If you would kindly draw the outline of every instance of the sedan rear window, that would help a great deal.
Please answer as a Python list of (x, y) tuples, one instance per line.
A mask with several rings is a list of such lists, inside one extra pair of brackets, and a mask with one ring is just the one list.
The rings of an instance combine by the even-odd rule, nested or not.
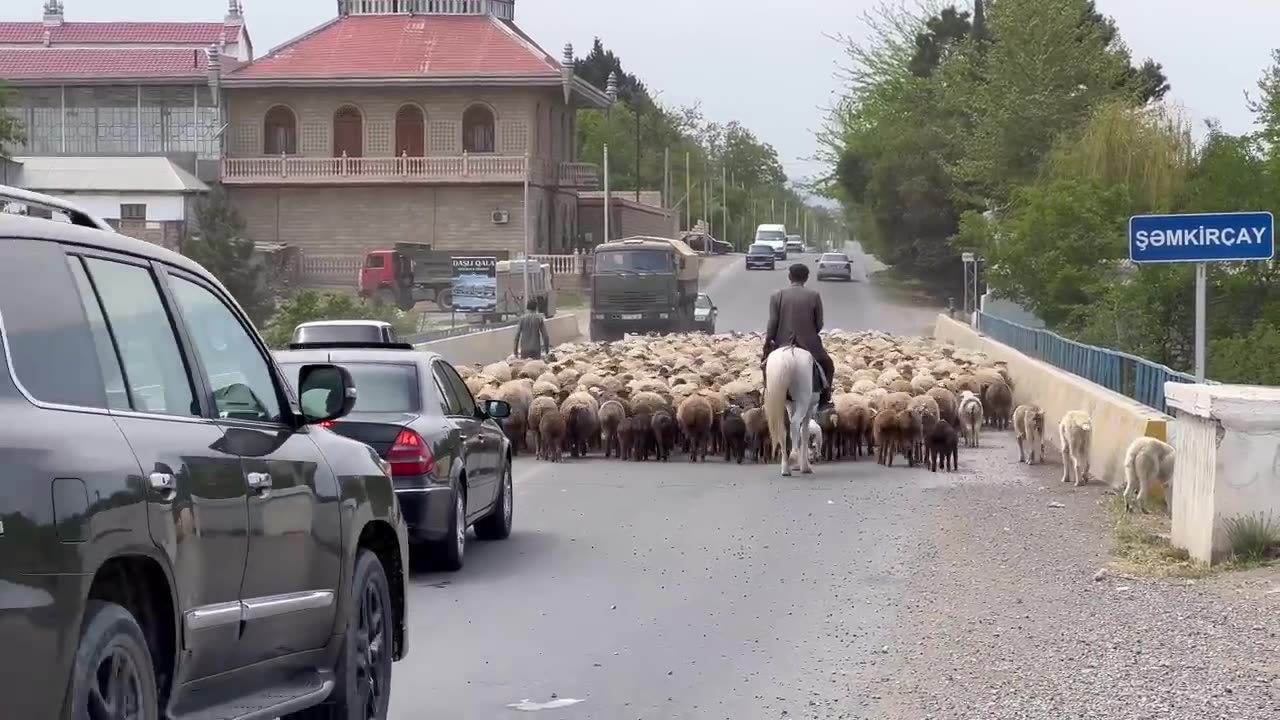
[(849, 262), (849, 258), (843, 254), (829, 254), (821, 255), (820, 262)]
[(773, 250), (772, 246), (765, 244), (753, 244), (749, 250), (749, 254), (772, 254)]
[[(402, 413), (417, 412), (420, 406), (416, 365), (385, 363), (340, 363), (350, 372), (357, 391), (357, 400), (352, 412), (383, 413)], [(328, 391), (313, 389), (308, 393), (309, 397), (299, 397), (304, 409), (313, 408), (317, 410), (316, 415), (324, 415)], [(281, 363), (280, 367), (297, 394), (299, 370), (307, 363)]]

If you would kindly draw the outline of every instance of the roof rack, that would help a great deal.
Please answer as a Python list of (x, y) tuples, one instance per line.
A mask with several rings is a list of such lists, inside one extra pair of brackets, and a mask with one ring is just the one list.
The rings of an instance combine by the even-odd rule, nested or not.
[(371, 349), (394, 350), (415, 350), (414, 346), (410, 343), (400, 342), (343, 341), (332, 341), (330, 342), (310, 342), (288, 343), (287, 349), (294, 350), (337, 349)]
[(33, 205), (65, 214), (73, 225), (97, 229), (114, 233), (115, 229), (103, 220), (97, 217), (75, 204), (55, 197), (10, 186), (0, 185), (0, 201)]

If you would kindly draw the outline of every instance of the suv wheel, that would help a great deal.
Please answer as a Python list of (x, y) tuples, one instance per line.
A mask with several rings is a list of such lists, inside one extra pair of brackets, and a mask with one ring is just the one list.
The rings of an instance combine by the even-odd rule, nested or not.
[(433, 543), (433, 553), (441, 568), (448, 571), (456, 571), (462, 568), (464, 564), (466, 544), (466, 497), (460, 486), (453, 491), (453, 501), (454, 505), (447, 533), (444, 537)]
[(500, 493), (492, 513), (474, 524), (477, 537), (483, 540), (502, 540), (509, 537), (513, 522), (513, 480), (512, 465), (509, 459), (505, 464)]
[(136, 620), (126, 609), (113, 603), (90, 600), (86, 608), (70, 689), (71, 696), (66, 704), (69, 720), (156, 720), (160, 717), (154, 668), (144, 635)]
[(336, 686), (325, 704), (287, 716), (284, 720), (383, 720), (387, 717), (391, 690), (393, 608), (386, 574), (377, 556), (368, 549), (361, 549), (356, 559), (351, 598), (347, 606), (347, 628), (336, 671)]

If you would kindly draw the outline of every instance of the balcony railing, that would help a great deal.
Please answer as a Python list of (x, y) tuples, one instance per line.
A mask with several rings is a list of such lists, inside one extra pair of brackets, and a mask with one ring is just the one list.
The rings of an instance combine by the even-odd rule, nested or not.
[(293, 156), (222, 159), (222, 180), (224, 184), (241, 185), (270, 184), (315, 184), (480, 183), (522, 182), (528, 177), (531, 182), (555, 182), (564, 187), (594, 187), (600, 180), (596, 166), (586, 163), (559, 163), (558, 173), (551, 177), (543, 177), (541, 161), (518, 156), (477, 155), (465, 154), (460, 156), (402, 157), (303, 157)]

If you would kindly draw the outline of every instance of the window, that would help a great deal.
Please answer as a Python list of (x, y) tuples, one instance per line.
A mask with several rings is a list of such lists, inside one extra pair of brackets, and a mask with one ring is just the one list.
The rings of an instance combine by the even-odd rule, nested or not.
[(334, 136), (333, 151), (335, 157), (363, 157), (363, 116), (357, 108), (348, 105), (340, 108), (336, 111), (334, 118)]
[(385, 256), (378, 254), (371, 254), (366, 256), (365, 267), (371, 269), (380, 269), (385, 267)]
[(298, 153), (298, 127), (296, 117), (291, 109), (283, 106), (274, 106), (267, 113), (264, 119), (264, 154), (271, 155), (292, 155)]
[(120, 410), (129, 410), (133, 408), (114, 343), (98, 297), (84, 267), (82, 258), (72, 256), (68, 260), (88, 322), (106, 391), (107, 407)]
[(440, 362), (437, 366), (441, 374), (441, 379), (447, 382), (457, 400), (457, 410), (454, 414), (467, 417), (474, 417), (476, 413), (476, 405), (470, 391), (454, 368), (447, 363)]
[(281, 418), (281, 405), (268, 360), (237, 315), (223, 300), (207, 289), (178, 276), (171, 276), (170, 286), (187, 326), (192, 328), (192, 339), (207, 374), (219, 418), (265, 422), (279, 422)]
[[(357, 412), (398, 414), (416, 412), (420, 409), (416, 365), (383, 363), (342, 363), (343, 367), (349, 371), (357, 389), (357, 399), (353, 410)], [(329, 389), (313, 389), (304, 397), (298, 391), (299, 372), (306, 363), (281, 363), (280, 367), (299, 396), (304, 410), (317, 417), (327, 414)], [(308, 397), (317, 392), (323, 393), (318, 397)]]
[(120, 220), (130, 220), (145, 221), (147, 213), (147, 206), (144, 204), (120, 204)]
[(597, 253), (595, 263), (596, 271), (609, 272), (671, 272), (672, 266), (670, 254), (660, 250), (625, 250)]
[[(444, 362), (438, 362), (433, 365), (433, 371), (442, 402), (442, 410), (446, 416), (461, 416), (467, 414), (465, 411), (466, 403), (458, 394), (444, 370)], [(466, 397), (470, 399), (470, 395), (468, 390)]]
[(404, 105), (397, 113), (395, 124), (395, 156), (421, 157), (425, 155), (425, 118), (422, 110), (414, 105)]
[(105, 318), (114, 337), (132, 407), (139, 412), (184, 416), (199, 416), (199, 410), (169, 314), (166, 310), (151, 272), (142, 267), (94, 258), (85, 258), (84, 262), (100, 301)]
[(476, 104), (467, 108), (463, 116), (463, 148), (466, 153), (492, 153), (495, 149), (495, 120), (493, 112), (485, 105)]

